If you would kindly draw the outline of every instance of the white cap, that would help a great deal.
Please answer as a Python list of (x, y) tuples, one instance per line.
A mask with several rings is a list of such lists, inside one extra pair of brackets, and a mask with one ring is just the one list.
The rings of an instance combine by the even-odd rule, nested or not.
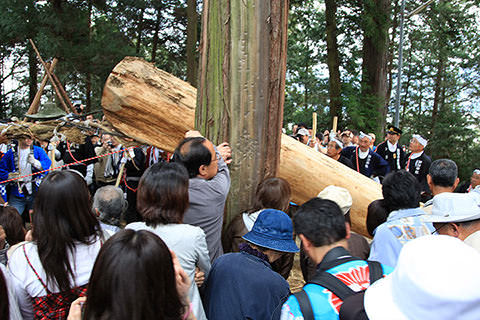
[(330, 185), (323, 189), (317, 196), (319, 198), (333, 201), (339, 206), (342, 211), (344, 215), (348, 213), (352, 205), (352, 197), (347, 189), (338, 186)]
[(366, 313), (370, 320), (409, 320), (413, 319), (460, 320), (478, 320), (480, 313), (480, 278), (478, 274), (478, 267), (480, 263), (480, 254), (474, 249), (455, 237), (438, 235), (430, 235), (414, 239), (406, 243), (400, 253), (397, 265), (393, 272), (384, 278), (377, 281), (366, 290), (364, 301)]
[(465, 222), (480, 219), (480, 194), (476, 193), (454, 193), (447, 192), (436, 195), (433, 199), (432, 214), (425, 218), (427, 222), (437, 223), (458, 222)]
[(428, 143), (428, 141), (420, 135), (416, 134), (415, 134), (411, 136), (413, 137), (412, 138), (416, 139), (423, 147), (427, 147), (426, 146)]

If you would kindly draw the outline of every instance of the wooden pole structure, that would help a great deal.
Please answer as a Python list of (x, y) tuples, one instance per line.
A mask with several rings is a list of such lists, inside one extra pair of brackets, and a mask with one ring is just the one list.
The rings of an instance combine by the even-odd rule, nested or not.
[[(39, 103), (45, 87), (48, 80), (47, 74), (45, 73), (42, 80), (40, 87), (35, 96), (26, 114), (29, 115), (38, 112)], [(59, 60), (55, 57), (51, 63), (47, 63), (49, 71), (53, 72), (58, 61)], [(26, 117), (24, 121), (27, 119)]]
[(317, 114), (315, 111), (312, 115), (313, 119), (312, 120), (312, 139), (315, 143), (316, 141), (317, 124)]
[(61, 83), (55, 73), (52, 72), (52, 75), (60, 91), (71, 110), (75, 113), (76, 113), (76, 110), (74, 110), (74, 107)]
[[(42, 65), (43, 66), (47, 76), (55, 91), (65, 111), (68, 113), (70, 112), (62, 96), (58, 87), (49, 70), (39, 52), (33, 41), (30, 38), (29, 41), (30, 42), (38, 57)], [(73, 108), (71, 112), (74, 112)]]
[(337, 126), (338, 118), (339, 117), (335, 116), (334, 115), (333, 122), (332, 130), (335, 134), (336, 136), (337, 130)]

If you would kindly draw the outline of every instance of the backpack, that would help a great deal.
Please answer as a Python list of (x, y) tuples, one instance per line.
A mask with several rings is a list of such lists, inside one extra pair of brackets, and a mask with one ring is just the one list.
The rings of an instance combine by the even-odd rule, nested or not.
[[(340, 308), (339, 315), (339, 320), (359, 320), (368, 319), (365, 312), (363, 301), (365, 290), (356, 292), (351, 289), (340, 280), (331, 274), (325, 271), (319, 270), (316, 274), (307, 284), (311, 283), (319, 285), (333, 292), (343, 303)], [(304, 320), (314, 320), (313, 310), (310, 301), (304, 289), (294, 294), (299, 304)], [(379, 279), (383, 277), (383, 270), (381, 264), (375, 261), (366, 261), (368, 265), (370, 277), (370, 285)], [(339, 265), (349, 261), (360, 260), (360, 259), (352, 257), (348, 257), (350, 258), (338, 259), (335, 265)]]

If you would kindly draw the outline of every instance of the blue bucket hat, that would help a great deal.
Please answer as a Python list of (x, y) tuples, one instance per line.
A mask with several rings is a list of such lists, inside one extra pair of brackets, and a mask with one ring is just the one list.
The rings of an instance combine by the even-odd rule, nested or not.
[(271, 209), (264, 209), (259, 215), (251, 231), (244, 235), (242, 238), (251, 243), (265, 248), (283, 252), (298, 252), (299, 250), (293, 239), (293, 228), (291, 219), (287, 214), (279, 210)]

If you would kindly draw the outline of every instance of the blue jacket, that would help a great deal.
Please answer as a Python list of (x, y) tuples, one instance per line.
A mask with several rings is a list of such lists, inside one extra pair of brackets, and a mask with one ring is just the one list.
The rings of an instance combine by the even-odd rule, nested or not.
[[(317, 284), (310, 283), (305, 285), (303, 289), (307, 294), (311, 303), (314, 319), (329, 320), (338, 320), (340, 307), (344, 303), (338, 297), (329, 290)], [(370, 284), (370, 276), (367, 262), (363, 260), (355, 260), (340, 264), (325, 270), (327, 272), (333, 275), (343, 282), (351, 289), (356, 292), (367, 289)], [(292, 295), (282, 307), (281, 320), (304, 320), (297, 298)], [(383, 265), (382, 266), (384, 277), (394, 270), (390, 267)], [(346, 255), (350, 256), (346, 250)], [(321, 264), (318, 267), (320, 268)]]
[(237, 320), (253, 319), (257, 320), (279, 319), (281, 307), (290, 294), (289, 285), (281, 275), (273, 271), (269, 263), (259, 258), (245, 252), (225, 254), (216, 259), (208, 276), (205, 287), (204, 307), (209, 320)]
[[(20, 170), (17, 168), (15, 168), (14, 159), (14, 154), (11, 148), (3, 157), (0, 161), (0, 181), (7, 180), (9, 173), (14, 172)], [(33, 145), (33, 154), (35, 159), (39, 160), (42, 166), (43, 170), (49, 169), (51, 165), (51, 161), (46, 153), (42, 148)], [(34, 190), (36, 185), (38, 187), (40, 180), (47, 174), (40, 174), (32, 177), (32, 187)], [(24, 195), (18, 192), (18, 188), (11, 188), (11, 194), (18, 197), (24, 197)], [(32, 167), (32, 173), (39, 172), (33, 165)], [(6, 201), (5, 196), (4, 199)]]

